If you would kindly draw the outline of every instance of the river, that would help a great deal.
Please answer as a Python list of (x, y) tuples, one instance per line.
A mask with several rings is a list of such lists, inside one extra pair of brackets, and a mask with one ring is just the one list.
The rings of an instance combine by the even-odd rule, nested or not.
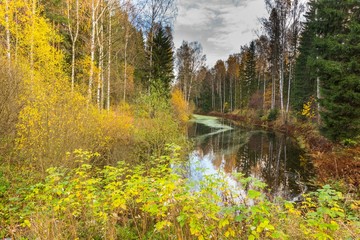
[(189, 178), (200, 180), (204, 175), (217, 174), (225, 174), (230, 184), (234, 184), (235, 179), (232, 173), (243, 173), (245, 177), (253, 177), (258, 179), (267, 184), (267, 193), (274, 197), (282, 197), (288, 200), (296, 201), (300, 199), (301, 194), (306, 192), (310, 181), (314, 176), (312, 166), (306, 154), (301, 150), (293, 139), (284, 134), (261, 130), (248, 129), (236, 126), (230, 121), (221, 118), (198, 115), (194, 115), (190, 123), (188, 130), (188, 135), (195, 143), (195, 149), (189, 154), (190, 168)]

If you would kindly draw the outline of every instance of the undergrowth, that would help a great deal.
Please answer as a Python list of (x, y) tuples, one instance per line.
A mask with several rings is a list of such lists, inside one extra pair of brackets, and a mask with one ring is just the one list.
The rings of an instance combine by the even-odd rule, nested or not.
[(167, 156), (152, 159), (151, 169), (141, 164), (135, 167), (121, 161), (115, 166), (95, 167), (88, 162), (95, 154), (76, 150), (79, 167), (72, 169), (63, 167), (49, 168), (45, 179), (26, 186), (24, 179), (21, 184), (12, 188), (5, 175), (0, 174), (0, 214), (1, 218), (0, 237), (12, 237), (16, 239), (291, 239), (360, 239), (360, 221), (358, 217), (360, 212), (360, 201), (349, 200), (346, 196), (327, 185), (317, 191), (306, 195), (303, 203), (297, 204), (280, 199), (270, 202), (262, 190), (266, 184), (252, 178), (245, 178), (241, 175), (231, 176), (238, 180), (238, 186), (232, 187), (225, 183), (225, 176), (208, 175), (198, 183), (181, 177), (182, 168), (170, 167), (181, 163), (177, 147), (169, 146)]

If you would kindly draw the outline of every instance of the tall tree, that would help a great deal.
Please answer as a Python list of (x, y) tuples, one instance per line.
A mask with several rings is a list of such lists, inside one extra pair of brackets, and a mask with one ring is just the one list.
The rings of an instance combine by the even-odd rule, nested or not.
[(266, 107), (265, 102), (266, 104), (266, 84), (267, 82), (266, 77), (266, 73), (268, 69), (269, 63), (267, 57), (269, 55), (268, 50), (269, 52), (269, 40), (266, 35), (261, 35), (256, 41), (256, 45), (257, 53), (258, 57), (257, 62), (260, 79), (262, 79), (263, 104), (262, 108), (265, 109)]
[(279, 71), (280, 49), (280, 17), (278, 12), (276, 8), (274, 6), (270, 11), (270, 15), (269, 20), (265, 19), (263, 20), (263, 24), (267, 33), (269, 37), (270, 42), (269, 47), (270, 45), (270, 54), (269, 59), (270, 57), (272, 86), (271, 97), (271, 109), (275, 109), (276, 105), (276, 91), (277, 81), (276, 81), (279, 76)]
[(246, 93), (249, 98), (255, 91), (257, 87), (256, 74), (256, 55), (255, 42), (253, 41), (252, 40), (248, 48), (245, 49), (246, 53), (244, 53), (248, 56), (246, 57), (245, 70), (245, 83)]
[(310, 98), (316, 96), (316, 84), (317, 70), (314, 64), (314, 60), (316, 59), (317, 52), (314, 45), (315, 37), (316, 35), (314, 26), (315, 16), (315, 10), (312, 6), (307, 13), (305, 13), (306, 22), (304, 24), (304, 29), (300, 38), (299, 55), (296, 61), (295, 66), (294, 74), (295, 80), (293, 84), (291, 96), (292, 102), (292, 106), (295, 111), (301, 111), (304, 103), (308, 102)]
[[(310, 9), (307, 15), (308, 19), (302, 40), (301, 51), (301, 56), (305, 54), (306, 61), (300, 58), (313, 73), (308, 75), (312, 81), (320, 82), (320, 84), (311, 84), (321, 91), (321, 98), (317, 99), (321, 106), (320, 111), (322, 119), (322, 129), (327, 136), (336, 141), (357, 137), (360, 133), (360, 66), (358, 57), (360, 40), (359, 33), (359, 26), (360, 14), (357, 1), (349, 0), (335, 0), (331, 1), (327, 0), (310, 1)], [(300, 76), (296, 82), (303, 82), (303, 84), (297, 84), (297, 91), (305, 91), (307, 87), (306, 84), (309, 78)]]
[(233, 111), (237, 106), (238, 87), (239, 69), (239, 56), (238, 54), (234, 54), (229, 56), (227, 62), (226, 60), (227, 68), (227, 76), (229, 80), (230, 96), (230, 111)]
[(216, 85), (217, 93), (219, 97), (219, 108), (220, 112), (224, 112), (225, 108), (226, 99), (225, 92), (226, 87), (225, 83), (226, 75), (226, 70), (224, 61), (220, 60), (218, 60), (215, 65), (214, 68), (215, 76), (214, 74)]
[[(175, 0), (140, 0), (140, 5), (142, 9), (143, 25), (144, 30), (147, 34), (147, 38), (149, 57), (149, 68), (151, 69), (153, 66), (153, 39), (155, 35), (157, 25), (159, 24), (164, 26), (168, 26), (172, 27), (177, 13), (177, 8)], [(150, 73), (149, 80), (151, 81), (152, 77)]]
[(324, 123), (323, 129), (325, 133), (334, 140), (342, 140), (349, 138), (357, 137), (360, 133), (360, 65), (359, 61), (360, 27), (360, 12), (358, 2), (351, 0), (338, 0), (330, 1), (320, 0), (314, 3), (317, 13), (315, 22), (317, 35), (316, 40), (316, 47), (319, 51), (316, 63), (319, 70), (319, 76), (322, 80), (321, 89), (322, 97), (320, 100), (323, 110), (321, 112), (322, 119)]
[(74, 90), (75, 78), (75, 72), (76, 44), (78, 39), (80, 27), (80, 12), (79, 14), (80, 9), (79, 0), (66, 0), (67, 12), (67, 25), (70, 37), (71, 43), (71, 88), (73, 92)]
[(174, 63), (174, 58), (172, 39), (170, 33), (166, 33), (164, 28), (160, 25), (157, 30), (154, 38), (152, 55), (153, 61), (153, 65), (151, 69), (152, 75), (151, 73), (153, 79), (151, 83), (154, 87), (161, 88), (165, 91), (165, 95), (169, 96), (171, 83), (174, 77), (173, 71)]
[(202, 45), (198, 42), (191, 42), (183, 41), (183, 42), (179, 49), (177, 49), (176, 56), (176, 63), (178, 71), (177, 83), (182, 90), (184, 95), (184, 99), (189, 102), (191, 97), (193, 93), (192, 91), (196, 77), (198, 71), (204, 66), (206, 58), (202, 51)]

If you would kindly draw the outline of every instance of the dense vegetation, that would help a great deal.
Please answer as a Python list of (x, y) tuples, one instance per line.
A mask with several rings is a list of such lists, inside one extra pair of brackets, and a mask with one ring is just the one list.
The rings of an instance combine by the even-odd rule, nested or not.
[[(242, 114), (256, 111), (255, 116), (271, 122), (279, 117), (282, 123), (292, 120), (291, 108), (301, 111), (300, 119), (316, 124), (332, 139), (343, 144), (356, 145), (359, 133), (359, 78), (358, 74), (359, 8), (355, 1), (310, 1), (306, 24), (301, 29), (300, 18), (301, 8), (297, 1), (266, 1), (271, 16), (263, 21), (266, 34), (242, 48), (241, 53), (231, 55), (226, 63), (220, 59), (212, 70), (204, 67), (205, 59), (200, 42), (184, 42), (176, 52), (173, 47), (171, 27), (176, 13), (175, 0), (151, 1), (60, 0), (42, 1), (3, 0), (0, 6), (0, 238), (25, 239), (286, 239), (357, 239), (360, 235), (360, 202), (326, 185), (322, 188), (305, 196), (303, 202), (297, 204), (279, 199), (270, 201), (264, 192), (265, 185), (256, 179), (234, 176), (240, 183), (239, 187), (228, 186), (222, 176), (209, 176), (199, 183), (185, 178), (187, 169), (184, 154), (190, 144), (185, 137), (186, 124), (194, 104), (198, 111), (238, 112)], [(176, 82), (173, 72), (175, 64), (178, 68)], [(303, 32), (299, 46), (298, 33)]]

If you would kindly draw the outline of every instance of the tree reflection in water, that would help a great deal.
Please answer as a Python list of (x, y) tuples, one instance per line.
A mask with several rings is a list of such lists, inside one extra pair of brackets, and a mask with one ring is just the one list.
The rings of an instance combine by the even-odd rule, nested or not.
[(280, 196), (289, 200), (296, 200), (301, 194), (307, 190), (307, 185), (313, 174), (311, 164), (303, 159), (307, 159), (305, 154), (292, 139), (284, 134), (280, 134), (261, 130), (250, 130), (233, 126), (231, 123), (219, 118), (216, 119), (212, 117), (208, 123), (201, 115), (201, 121), (194, 120), (188, 131), (189, 137), (195, 140), (196, 146), (196, 150), (190, 154), (190, 165), (200, 165), (200, 168), (205, 168), (201, 173), (197, 172), (198, 167), (190, 166), (191, 172), (190, 177), (197, 179), (201, 178), (205, 174), (213, 174), (219, 171), (223, 171), (229, 175), (229, 181), (233, 181), (229, 174), (236, 172), (241, 172), (247, 177), (254, 177), (266, 183), (268, 187), (269, 195), (272, 197)]

